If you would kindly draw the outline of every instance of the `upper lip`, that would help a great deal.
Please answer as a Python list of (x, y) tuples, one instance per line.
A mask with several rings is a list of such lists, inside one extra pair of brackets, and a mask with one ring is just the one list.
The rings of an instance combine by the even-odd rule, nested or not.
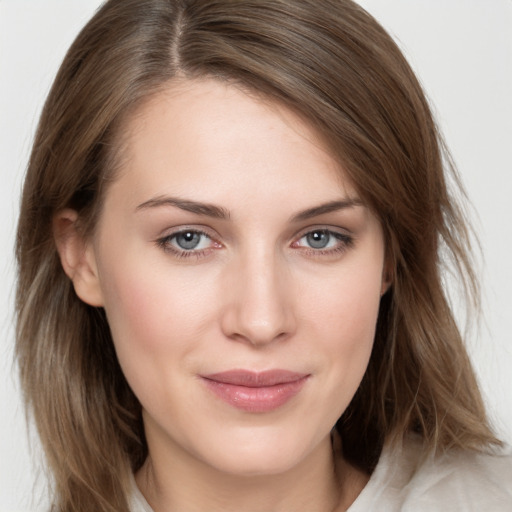
[(249, 370), (237, 369), (217, 373), (202, 375), (203, 378), (225, 384), (235, 385), (249, 387), (266, 387), (298, 381), (308, 376), (308, 374), (281, 369), (275, 369), (258, 372)]

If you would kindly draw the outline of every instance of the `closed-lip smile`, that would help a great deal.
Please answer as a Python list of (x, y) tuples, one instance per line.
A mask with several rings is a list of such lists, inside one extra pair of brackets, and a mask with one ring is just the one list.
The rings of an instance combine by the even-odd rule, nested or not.
[(276, 369), (258, 372), (240, 369), (234, 369), (227, 371), (204, 375), (200, 375), (208, 389), (225, 402), (238, 409), (248, 412), (257, 413), (270, 412), (282, 406), (299, 393), (310, 376), (309, 374), (280, 369)]

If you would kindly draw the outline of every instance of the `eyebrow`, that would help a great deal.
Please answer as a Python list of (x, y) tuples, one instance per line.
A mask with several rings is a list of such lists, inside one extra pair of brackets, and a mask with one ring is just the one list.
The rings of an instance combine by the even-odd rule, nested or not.
[(347, 198), (347, 199), (331, 201), (315, 207), (300, 212), (292, 217), (291, 222), (297, 222), (306, 220), (325, 214), (344, 209), (351, 208), (357, 206), (365, 206), (361, 200), (353, 198)]
[[(144, 202), (136, 207), (136, 211), (168, 206), (172, 206), (195, 214), (223, 220), (228, 220), (230, 217), (230, 212), (225, 208), (211, 204), (167, 196), (159, 196)], [(296, 214), (291, 218), (291, 222), (298, 222), (310, 219), (325, 214), (340, 210), (364, 205), (360, 199), (348, 198), (346, 199), (331, 201), (305, 210)]]
[(137, 206), (136, 211), (166, 206), (173, 206), (189, 212), (218, 219), (222, 219), (225, 220), (230, 218), (230, 214), (229, 211), (221, 207), (215, 205), (188, 200), (167, 196), (161, 196), (149, 200)]

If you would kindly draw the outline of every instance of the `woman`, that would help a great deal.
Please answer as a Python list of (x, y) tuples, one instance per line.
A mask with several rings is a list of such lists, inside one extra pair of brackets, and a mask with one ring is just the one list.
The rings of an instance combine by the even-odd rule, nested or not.
[(469, 236), (464, 218), (447, 190), (441, 143), (421, 88), (395, 44), (377, 23), (352, 1), (308, 1), (206, 2), (158, 0), (107, 1), (78, 37), (65, 59), (43, 111), (24, 188), (18, 232), (18, 358), (27, 401), (33, 412), (54, 479), (55, 510), (180, 510), (466, 510), (470, 508), (510, 509), (510, 458), (485, 454), (500, 444), (490, 430), (475, 379), (442, 286), (440, 253), (453, 259), (474, 298), (476, 290), (467, 249)]

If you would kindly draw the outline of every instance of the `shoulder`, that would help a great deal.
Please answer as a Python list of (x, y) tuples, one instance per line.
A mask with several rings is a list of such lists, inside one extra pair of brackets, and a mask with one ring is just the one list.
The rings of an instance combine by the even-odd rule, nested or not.
[(512, 454), (508, 448), (494, 453), (481, 453), (466, 451), (451, 451), (437, 457), (424, 458), (420, 442), (412, 437), (399, 449), (385, 448), (377, 466), (368, 484), (348, 512), (359, 512), (365, 510), (378, 510), (384, 512), (424, 512), (438, 510), (445, 510), (465, 512), (487, 510), (495, 512), (510, 512), (512, 508)]
[(148, 503), (140, 491), (135, 481), (135, 478), (132, 478), (131, 488), (132, 488), (131, 494), (129, 497), (129, 512), (153, 512), (153, 510)]
[(454, 511), (489, 510), (503, 512), (512, 510), (512, 456), (505, 453), (488, 454), (468, 452), (455, 452), (446, 454), (436, 459), (429, 459), (422, 464), (410, 481), (405, 503), (412, 509), (421, 503), (427, 511), (437, 504), (451, 505), (449, 509)]

